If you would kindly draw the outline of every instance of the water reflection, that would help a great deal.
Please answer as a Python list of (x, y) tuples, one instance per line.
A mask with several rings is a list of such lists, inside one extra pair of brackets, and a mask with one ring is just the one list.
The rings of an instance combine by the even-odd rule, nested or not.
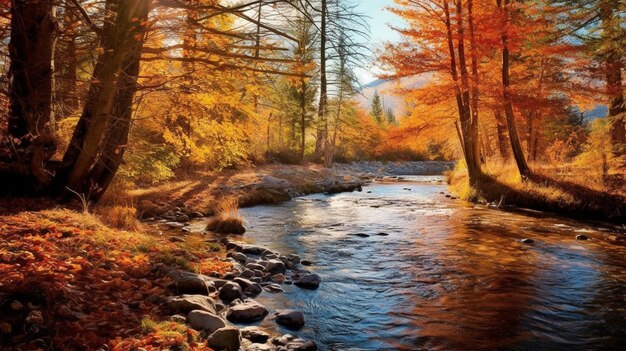
[[(262, 294), (258, 299), (271, 309), (294, 308), (303, 310), (308, 324), (297, 335), (317, 340), (323, 349), (479, 350), (508, 349), (518, 350), (557, 349), (570, 350), (615, 349), (626, 340), (626, 248), (606, 239), (609, 234), (587, 225), (572, 221), (496, 211), (446, 199), (438, 193), (446, 188), (427, 182), (423, 183), (401, 184), (372, 185), (363, 192), (330, 196), (314, 195), (276, 206), (263, 206), (242, 210), (249, 225), (248, 240), (287, 253), (296, 253), (314, 262), (312, 269), (322, 276), (323, 283), (317, 291), (305, 291), (286, 285), (286, 293), (272, 297)], [(576, 232), (584, 231), (592, 240), (583, 242), (575, 240)], [(521, 238), (533, 238), (535, 243), (530, 245), (520, 243)], [(272, 321), (264, 321), (267, 328), (276, 328)], [(370, 237), (358, 237), (356, 233), (365, 233)], [(390, 236), (378, 236), (382, 231)]]

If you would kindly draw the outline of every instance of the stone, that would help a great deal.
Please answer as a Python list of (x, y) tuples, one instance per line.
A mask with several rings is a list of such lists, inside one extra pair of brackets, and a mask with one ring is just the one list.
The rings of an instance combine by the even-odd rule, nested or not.
[(241, 278), (251, 278), (255, 276), (255, 272), (248, 269), (246, 269), (238, 276)]
[(196, 330), (200, 331), (205, 330), (209, 333), (212, 333), (217, 330), (226, 326), (225, 321), (217, 315), (204, 311), (199, 310), (195, 310), (190, 312), (187, 316), (187, 321), (190, 327)]
[(315, 351), (318, 349), (317, 344), (313, 341), (300, 339), (298, 338), (291, 341), (285, 346), (287, 351)]
[(304, 259), (306, 260), (302, 260), (301, 263), (302, 265), (307, 266), (311, 266), (313, 264), (312, 261), (308, 260)]
[(381, 232), (376, 235), (380, 236), (389, 236), (389, 234), (384, 232)]
[(354, 233), (356, 234), (351, 234), (349, 235), (361, 237), (364, 238), (370, 237), (370, 235), (365, 233)]
[(228, 282), (220, 289), (219, 294), (220, 299), (227, 303), (229, 303), (234, 300), (239, 298), (243, 298), (243, 292), (239, 284), (232, 282)]
[(302, 312), (293, 310), (285, 310), (278, 313), (276, 317), (276, 323), (291, 329), (299, 329), (303, 327), (305, 323), (304, 315)]
[(166, 303), (167, 307), (175, 313), (180, 313), (187, 314), (194, 310), (201, 310), (206, 311), (212, 313), (216, 313), (215, 305), (214, 301), (210, 297), (201, 295), (182, 295), (168, 298)]
[(264, 344), (265, 343), (269, 340), (269, 334), (263, 331), (256, 327), (245, 327), (247, 328), (242, 328), (240, 331), (242, 335), (242, 337), (251, 341), (254, 343)]
[(284, 335), (272, 339), (272, 344), (279, 346), (283, 346), (287, 345), (290, 341), (294, 340), (295, 338), (293, 335), (289, 334), (284, 334)]
[(234, 282), (240, 285), (245, 295), (253, 297), (256, 296), (262, 292), (262, 288), (261, 287), (258, 283), (239, 277), (234, 279)]
[(245, 265), (246, 268), (253, 271), (260, 270), (260, 271), (264, 270), (265, 267), (257, 263), (249, 263)]
[(171, 229), (180, 229), (186, 226), (184, 223), (182, 223), (171, 221), (173, 222), (165, 222), (164, 225), (165, 225)]
[(263, 289), (271, 293), (279, 293), (284, 292), (284, 290), (280, 285), (276, 284), (270, 284), (265, 286), (264, 285)]
[(248, 299), (243, 303), (230, 307), (226, 314), (226, 318), (233, 323), (242, 322), (244, 323), (258, 321), (264, 319), (269, 313), (267, 309), (262, 305), (252, 299)]
[(266, 251), (266, 249), (261, 247), (249, 245), (245, 245), (245, 244), (241, 246), (241, 252), (245, 254), (260, 255), (265, 251)]
[(321, 278), (316, 274), (305, 274), (301, 276), (296, 281), (295, 279), (294, 284), (297, 286), (301, 288), (308, 289), (316, 289), (318, 288), (320, 283), (321, 283)]
[(228, 257), (232, 257), (235, 261), (245, 264), (248, 260), (248, 257), (244, 254), (240, 252), (233, 252), (228, 254)]
[(282, 284), (285, 280), (285, 275), (281, 273), (277, 274), (274, 275), (269, 279), (273, 282), (280, 284)]
[(534, 243), (534, 240), (529, 238), (524, 238), (526, 239), (522, 239), (521, 242), (525, 244), (530, 244)]
[(588, 237), (584, 235), (580, 234), (576, 236), (576, 240), (580, 240), (582, 241), (589, 240), (589, 237)]
[(190, 272), (182, 271), (172, 271), (167, 276), (173, 280), (172, 289), (174, 292), (180, 294), (198, 294), (207, 295), (210, 293), (217, 291), (217, 289), (213, 281), (213, 279), (207, 276)]
[(282, 261), (273, 259), (268, 261), (266, 268), (265, 266), (265, 271), (270, 273), (272, 274), (285, 273), (287, 269), (285, 265)]
[(238, 351), (241, 344), (241, 336), (240, 332), (238, 328), (231, 326), (218, 329), (207, 338), (207, 345), (215, 350)]

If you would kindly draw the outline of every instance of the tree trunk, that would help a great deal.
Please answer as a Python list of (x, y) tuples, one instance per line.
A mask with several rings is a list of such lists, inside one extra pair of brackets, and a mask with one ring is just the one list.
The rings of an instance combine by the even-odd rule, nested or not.
[(501, 158), (505, 161), (509, 160), (510, 155), (508, 145), (509, 144), (506, 120), (500, 108), (494, 110), (496, 122), (498, 142), (498, 145)]
[[(610, 134), (613, 157), (619, 159), (621, 164), (626, 166), (626, 159), (622, 160), (620, 158), (626, 158), (626, 109), (622, 79), (623, 58), (617, 49), (611, 48), (605, 54), (605, 71), (607, 95), (609, 99), (609, 112)], [(608, 42), (613, 41), (620, 29), (615, 16), (619, 5), (617, 1), (602, 1), (600, 5), (600, 15), (603, 40)]]
[[(130, 59), (140, 54), (143, 45), (145, 28), (143, 26), (150, 10), (151, 0), (139, 0), (130, 2), (115, 0), (109, 1), (117, 1), (115, 25), (109, 27), (104, 33), (103, 45), (104, 51), (100, 57), (96, 66), (85, 108), (73, 135), (70, 145), (64, 157), (65, 174), (63, 174), (66, 187), (79, 193), (88, 194), (94, 191), (103, 193), (102, 185), (90, 177), (92, 170), (107, 156), (103, 153), (106, 143), (105, 137), (113, 135), (115, 130), (112, 126), (112, 121), (119, 122), (125, 118), (115, 113), (125, 113), (125, 108), (114, 101), (125, 87), (120, 85), (127, 80), (121, 77), (122, 72), (126, 70)], [(117, 136), (113, 141), (125, 138)]]
[(10, 81), (9, 90), (8, 132), (13, 139), (19, 140), (17, 147), (19, 151), (18, 162), (28, 165), (31, 174), (37, 181), (41, 187), (45, 187), (51, 181), (51, 176), (45, 166), (56, 150), (56, 144), (54, 136), (54, 126), (51, 122), (52, 110), (53, 58), (53, 46), (56, 28), (52, 15), (53, 5), (50, 1), (27, 0), (12, 0), (11, 5), (11, 36), (9, 46), (10, 65), (9, 70)]
[(327, 59), (326, 55), (327, 33), (327, 0), (322, 0), (321, 5), (320, 43), (320, 94), (318, 115), (317, 138), (315, 148), (314, 159), (318, 160), (322, 158), (324, 154), (324, 147), (326, 143), (328, 130), (327, 115), (326, 117), (328, 100), (327, 91), (327, 83), (326, 64)]
[(461, 128), (463, 135), (466, 159), (469, 177), (471, 186), (477, 187), (482, 175), (480, 156), (480, 145), (478, 137), (477, 113), (474, 121), (472, 107), (473, 103), (473, 99), (470, 94), (470, 90), (474, 90), (470, 86), (465, 53), (465, 37), (463, 17), (463, 8), (462, 1), (457, 0), (456, 5), (458, 53), (461, 82), (461, 89), (462, 109), (460, 115)]
[(502, 48), (502, 92), (504, 108), (511, 146), (516, 164), (523, 179), (530, 177), (531, 173), (524, 155), (522, 147), (517, 129), (510, 92), (510, 76), (509, 72), (510, 66), (510, 57), (508, 43), (507, 25), (509, 20), (508, 17), (509, 15), (508, 10), (509, 0), (504, 0), (504, 6), (501, 0), (496, 0), (501, 13), (502, 18), (501, 22), (502, 28), (501, 38)]

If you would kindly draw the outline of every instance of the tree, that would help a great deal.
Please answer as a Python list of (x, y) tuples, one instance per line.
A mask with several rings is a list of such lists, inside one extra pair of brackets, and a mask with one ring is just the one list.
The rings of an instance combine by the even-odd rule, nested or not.
[(393, 125), (397, 124), (397, 119), (393, 110), (390, 106), (389, 108), (386, 109), (385, 113), (386, 123), (389, 125)]
[(383, 120), (384, 110), (382, 102), (382, 99), (377, 90), (374, 94), (372, 100), (370, 107), (370, 115), (378, 124), (382, 124)]

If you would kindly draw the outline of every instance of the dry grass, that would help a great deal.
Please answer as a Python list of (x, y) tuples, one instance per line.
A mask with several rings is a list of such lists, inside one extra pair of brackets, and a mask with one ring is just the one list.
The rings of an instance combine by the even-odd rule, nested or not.
[(100, 206), (97, 208), (95, 213), (100, 220), (107, 225), (114, 228), (129, 231), (137, 231), (142, 229), (142, 224), (138, 219), (138, 211), (134, 206), (122, 205), (115, 205), (113, 206)]
[(209, 221), (206, 228), (207, 230), (222, 234), (245, 234), (245, 228), (243, 224), (243, 220), (239, 213), (239, 209), (238, 200), (234, 197), (227, 197), (222, 199), (217, 206), (216, 212), (216, 216)]
[(489, 202), (548, 211), (570, 216), (613, 221), (620, 223), (626, 221), (626, 200), (623, 187), (615, 187), (615, 183), (607, 183), (597, 171), (572, 165), (531, 165), (534, 175), (529, 179), (523, 182), (514, 164), (490, 163), (483, 168), (487, 176), (482, 180), (480, 189), (473, 189), (469, 185), (465, 164), (460, 161), (456, 168), (447, 175), (452, 192), (463, 199), (471, 201)]

